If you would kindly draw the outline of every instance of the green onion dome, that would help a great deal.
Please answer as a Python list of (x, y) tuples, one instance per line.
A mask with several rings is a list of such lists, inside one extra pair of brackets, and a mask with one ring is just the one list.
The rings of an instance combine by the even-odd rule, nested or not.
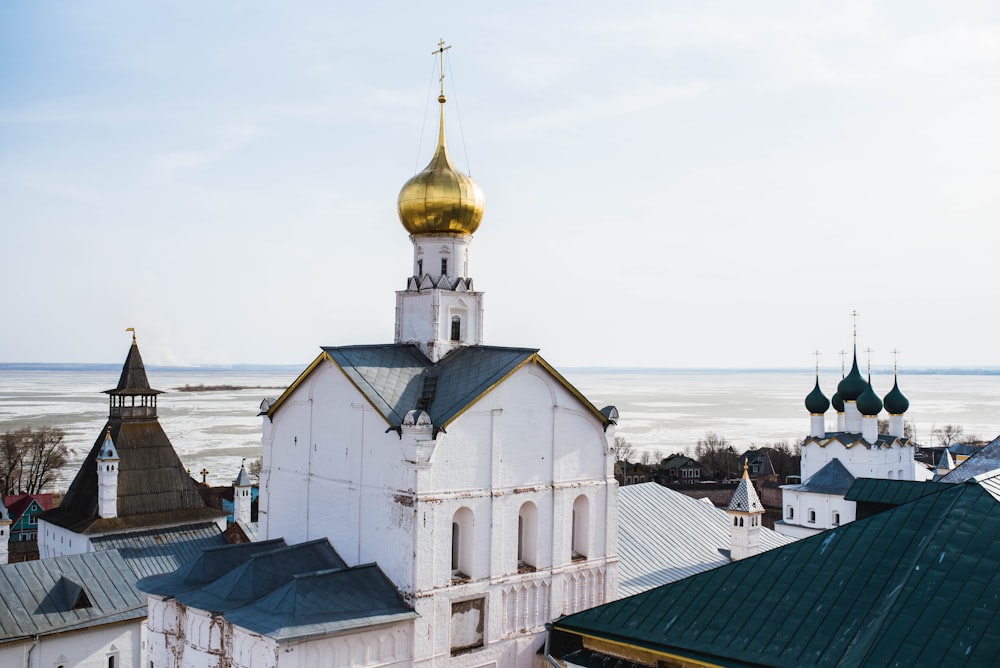
[(835, 392), (832, 397), (831, 402), (836, 412), (841, 413), (845, 411), (843, 399), (841, 397), (839, 392)]
[(822, 392), (819, 386), (818, 376), (813, 390), (807, 396), (805, 400), (805, 406), (811, 414), (822, 414), (826, 412), (830, 405), (830, 401)]
[(856, 401), (865, 390), (868, 385), (858, 370), (856, 351), (850, 373), (838, 384), (838, 391), (843, 401)]
[(908, 410), (909, 404), (908, 400), (899, 389), (897, 380), (894, 377), (894, 384), (892, 389), (884, 396), (884, 407), (889, 414), (896, 415), (902, 415)]
[(866, 383), (866, 387), (862, 393), (857, 398), (857, 406), (860, 413), (864, 416), (875, 416), (882, 410), (883, 404), (881, 400), (874, 391), (870, 383)]

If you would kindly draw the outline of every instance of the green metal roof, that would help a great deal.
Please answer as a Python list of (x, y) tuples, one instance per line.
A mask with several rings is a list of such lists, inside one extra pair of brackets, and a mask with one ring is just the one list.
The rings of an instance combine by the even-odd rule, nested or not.
[(722, 665), (845, 666), (931, 665), (996, 666), (1000, 648), (1000, 480), (992, 478), (978, 482), (954, 485), (887, 511), (720, 568), (555, 621), (554, 629)]
[(864, 478), (857, 478), (845, 495), (845, 499), (849, 501), (885, 504), (892, 505), (901, 505), (933, 493), (940, 491), (940, 483), (929, 482)]

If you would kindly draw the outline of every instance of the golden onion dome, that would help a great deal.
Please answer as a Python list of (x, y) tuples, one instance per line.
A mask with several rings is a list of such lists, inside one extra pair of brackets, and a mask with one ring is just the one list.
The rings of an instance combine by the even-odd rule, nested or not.
[(450, 158), (445, 141), (444, 118), (445, 98), (443, 94), (438, 98), (441, 105), (439, 139), (435, 154), (426, 168), (406, 182), (398, 196), (398, 212), (404, 228), (411, 234), (472, 234), (478, 229), (485, 210), (485, 197), (478, 183), (455, 168)]

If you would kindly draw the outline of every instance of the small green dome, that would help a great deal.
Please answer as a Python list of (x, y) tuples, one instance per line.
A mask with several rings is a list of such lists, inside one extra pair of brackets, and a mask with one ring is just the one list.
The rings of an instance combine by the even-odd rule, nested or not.
[(909, 404), (908, 400), (899, 389), (897, 380), (894, 378), (894, 386), (884, 398), (884, 407), (889, 414), (896, 415), (902, 415), (908, 410)]
[(857, 406), (860, 413), (864, 416), (875, 416), (882, 410), (883, 404), (881, 400), (874, 391), (870, 383), (866, 383), (866, 387), (857, 399)]
[(857, 400), (864, 391), (868, 385), (858, 370), (856, 351), (850, 373), (838, 384), (838, 391), (843, 401), (852, 401)]
[(839, 392), (835, 392), (831, 400), (831, 402), (836, 412), (841, 413), (845, 412), (844, 404), (843, 400)]
[(826, 412), (830, 405), (830, 401), (822, 392), (819, 386), (818, 376), (813, 390), (807, 396), (805, 400), (805, 406), (811, 414), (822, 414)]

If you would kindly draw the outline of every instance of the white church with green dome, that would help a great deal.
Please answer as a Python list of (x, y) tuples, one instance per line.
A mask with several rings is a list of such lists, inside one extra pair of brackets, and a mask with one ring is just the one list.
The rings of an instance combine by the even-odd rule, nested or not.
[[(783, 518), (775, 523), (775, 531), (799, 539), (853, 521), (856, 517), (856, 503), (843, 498), (856, 478), (873, 478), (915, 481), (929, 480), (933, 474), (914, 459), (916, 444), (904, 434), (904, 415), (910, 404), (898, 387), (898, 376), (894, 371), (892, 388), (881, 400), (872, 387), (870, 369), (868, 381), (859, 372), (855, 342), (852, 369), (840, 382), (831, 402), (820, 389), (818, 369), (814, 387), (804, 401), (810, 416), (810, 432), (801, 445), (801, 483), (782, 486)], [(835, 430), (827, 431), (826, 415), (832, 404), (836, 414)], [(884, 410), (888, 418), (888, 432), (880, 435), (878, 420)]]

